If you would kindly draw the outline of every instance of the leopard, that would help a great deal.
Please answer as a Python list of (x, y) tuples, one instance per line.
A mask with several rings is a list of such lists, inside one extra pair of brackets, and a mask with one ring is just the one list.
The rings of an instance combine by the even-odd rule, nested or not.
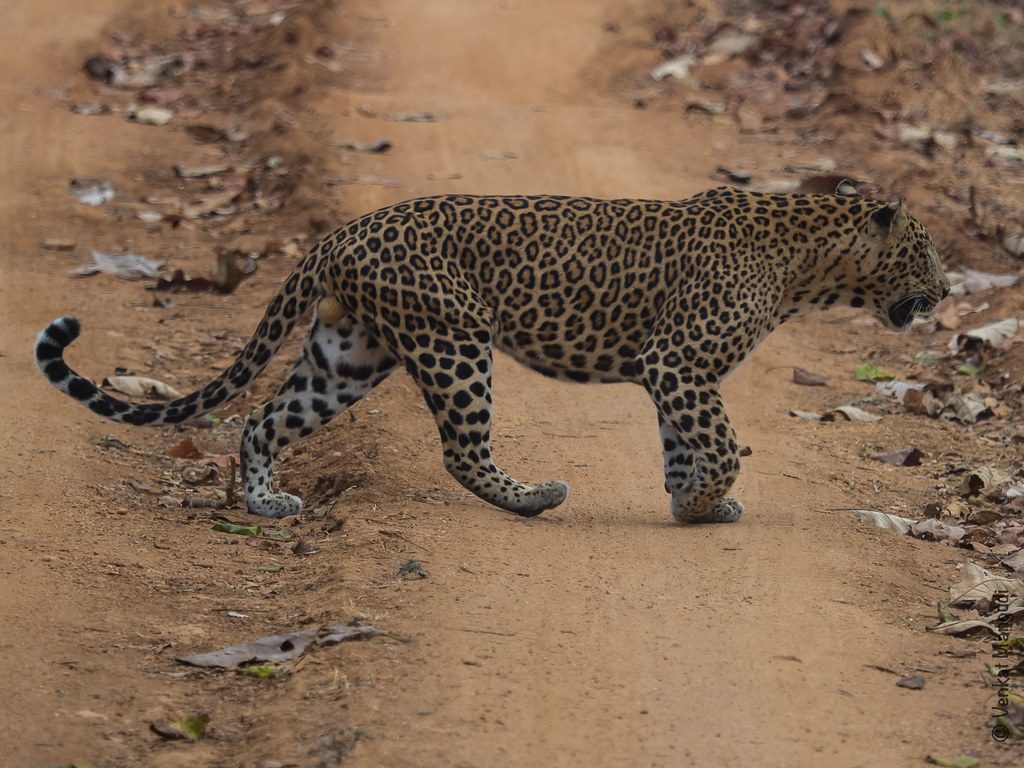
[(543, 375), (572, 382), (633, 383), (644, 387), (656, 409), (671, 517), (682, 524), (735, 522), (744, 514), (744, 503), (728, 494), (740, 470), (738, 442), (722, 401), (721, 383), (774, 329), (792, 318), (836, 306), (863, 307), (890, 330), (905, 331), (949, 293), (949, 285), (930, 234), (899, 199), (875, 200), (844, 180), (832, 194), (769, 193), (722, 186), (679, 200), (609, 199), (555, 195), (438, 195), (402, 201), (356, 218), (317, 241), (297, 263), (237, 358), (216, 379), (186, 396), (164, 403), (130, 402), (115, 398), (66, 365), (63, 351), (80, 334), (80, 321), (68, 315), (52, 322), (35, 340), (36, 365), (54, 387), (108, 420), (134, 425), (168, 425), (196, 420), (240, 394), (262, 373), (300, 319), (311, 324), (296, 364), (274, 397), (248, 415), (240, 441), (240, 477), (248, 512), (273, 519), (301, 513), (301, 498), (274, 489), (274, 464), (281, 450), (329, 423), (402, 367), (419, 387), (439, 433), (444, 468), (457, 482), (488, 504), (527, 518), (562, 504), (570, 491), (566, 481), (521, 482), (495, 463), (492, 445), (492, 375), (495, 349)]

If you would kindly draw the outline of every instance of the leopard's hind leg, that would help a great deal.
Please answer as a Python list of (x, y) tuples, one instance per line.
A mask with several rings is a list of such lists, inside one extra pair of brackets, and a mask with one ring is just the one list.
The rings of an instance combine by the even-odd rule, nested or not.
[(472, 331), (449, 329), (436, 324), (431, 329), (429, 347), (412, 351), (406, 358), (406, 367), (421, 387), (428, 407), (434, 415), (442, 442), (444, 467), (459, 483), (482, 499), (500, 508), (521, 516), (534, 516), (563, 502), (570, 488), (564, 481), (548, 481), (532, 486), (516, 480), (494, 463), (491, 447), (492, 395), (491, 390), (492, 352), (490, 331), (479, 327)]
[(251, 513), (269, 517), (283, 517), (301, 512), (302, 503), (299, 498), (283, 492), (273, 493), (273, 462), (282, 448), (299, 438), (307, 436), (364, 396), (396, 367), (398, 360), (363, 326), (346, 316), (328, 324), (319, 319), (314, 322), (301, 355), (290, 375), (274, 398), (251, 414), (246, 424), (241, 443), (241, 463), (246, 503)]

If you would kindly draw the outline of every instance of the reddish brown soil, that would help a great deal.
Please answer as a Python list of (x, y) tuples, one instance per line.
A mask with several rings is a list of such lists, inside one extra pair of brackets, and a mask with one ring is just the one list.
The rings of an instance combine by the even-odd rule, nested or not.
[[(772, 336), (725, 388), (740, 439), (752, 448), (736, 490), (749, 511), (738, 525), (688, 528), (670, 525), (653, 410), (639, 387), (556, 384), (500, 358), (496, 374), (496, 448), (506, 466), (524, 479), (565, 478), (574, 489), (566, 505), (527, 522), (486, 507), (442, 473), (435, 430), (409, 378), (398, 374), (352, 411), (284, 456), (281, 483), (321, 510), (289, 524), (319, 551), (299, 557), (288, 546), (214, 532), (208, 510), (182, 508), (182, 475), (197, 462), (167, 456), (185, 437), (212, 456), (235, 449), (242, 414), (273, 392), (300, 343), (297, 338), (248, 395), (226, 409), (215, 427), (139, 430), (102, 421), (49, 388), (31, 363), (33, 335), (57, 314), (75, 313), (85, 329), (69, 355), (73, 365), (99, 379), (120, 365), (189, 390), (228, 363), (295, 259), (287, 252), (262, 257), (257, 273), (232, 294), (174, 294), (170, 308), (157, 307), (142, 283), (67, 276), (92, 250), (129, 249), (201, 274), (220, 245), (259, 250), (268, 240), (306, 240), (352, 215), (411, 196), (452, 191), (681, 198), (706, 187), (719, 164), (762, 171), (822, 155), (819, 149), (739, 134), (731, 124), (686, 117), (667, 99), (636, 110), (614, 73), (657, 64), (657, 52), (610, 38), (609, 21), (635, 32), (614, 2), (353, 2), (292, 7), (277, 28), (247, 33), (237, 44), (267, 60), (236, 72), (219, 91), (199, 75), (183, 77), (196, 102), (164, 127), (71, 112), (70, 102), (126, 101), (87, 81), (79, 68), (87, 55), (123, 46), (173, 49), (182, 29), (197, 29), (183, 10), (117, 0), (15, 0), (0, 31), (2, 187), (0, 198), (0, 651), (6, 685), (0, 709), (0, 765), (81, 764), (100, 766), (378, 766), (699, 765), (818, 766), (918, 765), (931, 752), (953, 758), (973, 749), (990, 765), (1019, 765), (1020, 754), (991, 742), (986, 725), (995, 690), (984, 682), (985, 643), (926, 633), (968, 553), (871, 528), (839, 509), (866, 507), (912, 515), (947, 490), (949, 461), (1010, 461), (1003, 446), (983, 443), (948, 422), (889, 413), (879, 424), (813, 424), (787, 417), (788, 408), (819, 410), (871, 394), (850, 372), (869, 357), (907, 373), (915, 351), (942, 343), (921, 329), (904, 338), (852, 322), (852, 311), (796, 321)], [(218, 162), (256, 162), (279, 154), (285, 171), (261, 181), (282, 207), (193, 222), (146, 224), (133, 216), (145, 196), (189, 193), (171, 166)], [(270, 682), (183, 667), (173, 657), (300, 627), (345, 622), (357, 614), (412, 641), (383, 638), (312, 651)], [(147, 724), (198, 710), (211, 714), (209, 736), (197, 744), (159, 741)], [(181, 127), (189, 121), (243, 122), (257, 133), (238, 147), (200, 144)], [(67, 195), (71, 177), (106, 177), (120, 196), (105, 208), (84, 208)], [(892, 468), (868, 455), (912, 443), (926, 450), (921, 468)], [(388, 155), (355, 154), (334, 145), (385, 136), (395, 144)], [(792, 364), (830, 375), (832, 387), (809, 389), (790, 383)], [(402, 581), (397, 568), (415, 557), (430, 571), (426, 580)], [(393, 122), (385, 115), (432, 112), (438, 122)], [(896, 674), (923, 674), (924, 690), (898, 688)], [(76, 241), (70, 254), (40, 248), (50, 237)], [(966, 647), (979, 655), (956, 659), (945, 652)]]

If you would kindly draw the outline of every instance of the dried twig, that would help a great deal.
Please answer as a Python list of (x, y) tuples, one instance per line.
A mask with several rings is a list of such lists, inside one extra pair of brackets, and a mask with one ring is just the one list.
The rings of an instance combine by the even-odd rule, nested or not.
[(204, 497), (187, 497), (183, 499), (182, 506), (186, 508), (201, 508), (224, 509), (234, 506), (237, 499), (235, 490), (236, 470), (236, 463), (233, 456), (229, 458), (228, 472), (226, 481), (225, 498), (221, 499), (212, 499)]

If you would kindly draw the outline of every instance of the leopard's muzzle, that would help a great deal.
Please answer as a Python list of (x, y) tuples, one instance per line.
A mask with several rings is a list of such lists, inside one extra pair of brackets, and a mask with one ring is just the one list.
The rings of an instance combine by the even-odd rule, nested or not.
[(894, 328), (908, 331), (915, 316), (928, 314), (935, 309), (935, 302), (931, 301), (925, 294), (916, 293), (904, 297), (891, 304), (887, 311), (888, 318)]

